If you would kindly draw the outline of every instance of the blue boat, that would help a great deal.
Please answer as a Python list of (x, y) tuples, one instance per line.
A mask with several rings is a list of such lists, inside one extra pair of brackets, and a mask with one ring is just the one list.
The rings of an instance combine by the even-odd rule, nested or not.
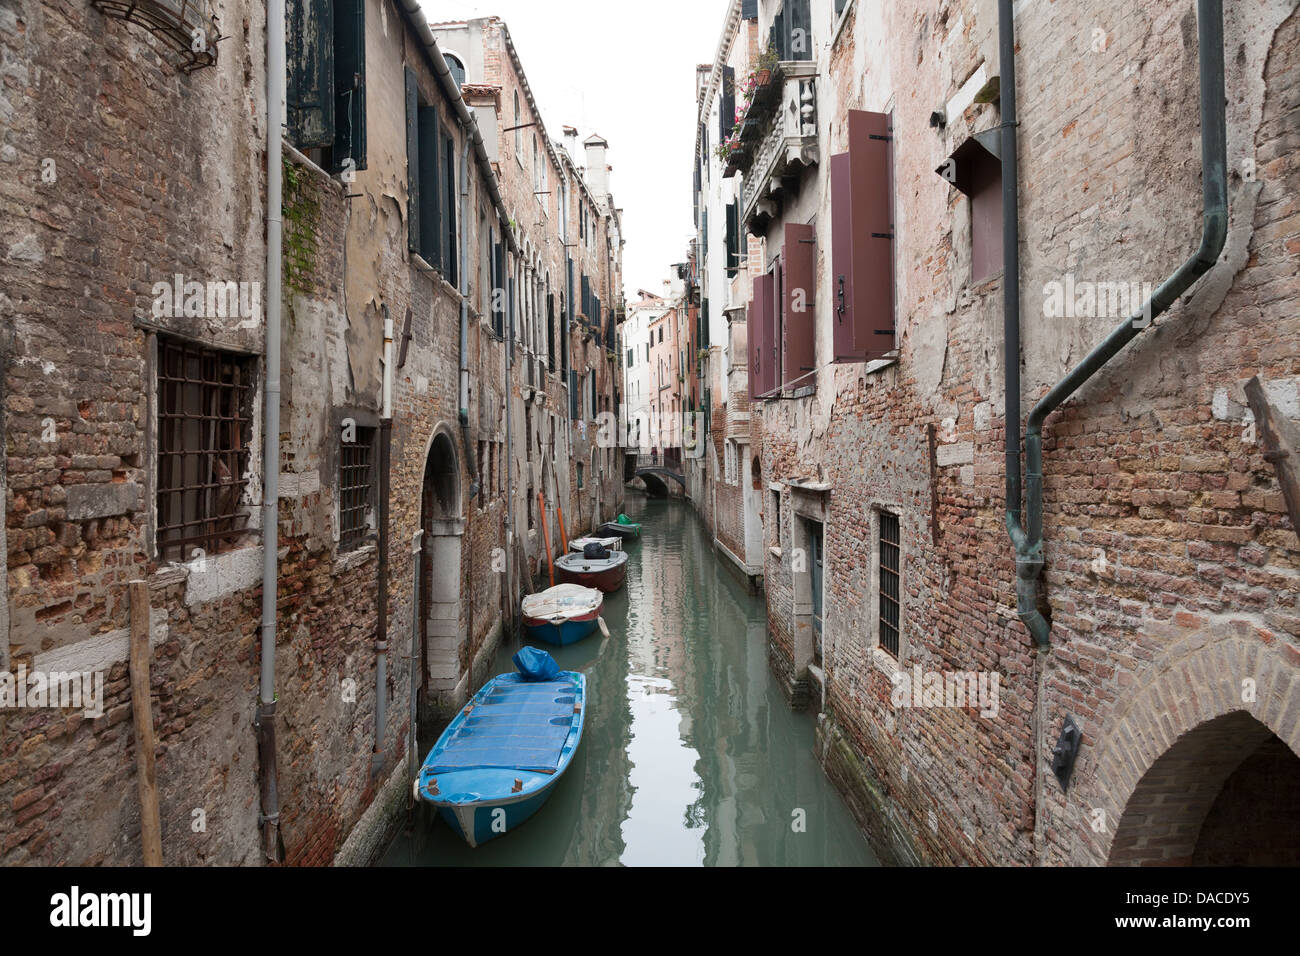
[(524, 597), (521, 607), (524, 626), (528, 639), (563, 646), (574, 643), (586, 637), (600, 626), (599, 616), (603, 605), (602, 591), (567, 582)]
[(489, 681), (450, 723), (423, 763), (416, 784), (416, 797), (436, 807), (443, 819), (473, 847), (518, 827), (545, 803), (580, 745), (585, 713), (585, 674), (561, 670), (546, 652), (527, 646), (513, 657), (520, 672), (500, 675)]

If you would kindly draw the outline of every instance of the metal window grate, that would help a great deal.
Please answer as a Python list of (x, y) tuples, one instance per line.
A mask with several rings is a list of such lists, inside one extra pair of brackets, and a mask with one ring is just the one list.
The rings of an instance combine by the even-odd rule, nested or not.
[(193, 557), (196, 549), (210, 555), (233, 547), (246, 529), (247, 516), (238, 507), (245, 488), (251, 413), (253, 360), (159, 336), (158, 392), (157, 545), (160, 558), (183, 561)]
[(341, 441), (339, 482), (340, 490), (340, 552), (352, 551), (363, 545), (370, 529), (369, 514), (373, 507), (373, 457), (375, 429), (357, 427), (353, 442)]
[(901, 564), (899, 520), (897, 515), (881, 511), (880, 518), (879, 551), (880, 585), (879, 589), (880, 645), (895, 658), (899, 653), (899, 641)]

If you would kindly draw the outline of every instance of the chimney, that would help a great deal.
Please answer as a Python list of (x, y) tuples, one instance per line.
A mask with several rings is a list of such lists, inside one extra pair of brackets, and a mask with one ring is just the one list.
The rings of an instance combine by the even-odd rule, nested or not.
[(586, 155), (586, 177), (588, 186), (599, 202), (604, 205), (609, 194), (609, 182), (606, 155), (608, 143), (596, 133), (584, 140)]

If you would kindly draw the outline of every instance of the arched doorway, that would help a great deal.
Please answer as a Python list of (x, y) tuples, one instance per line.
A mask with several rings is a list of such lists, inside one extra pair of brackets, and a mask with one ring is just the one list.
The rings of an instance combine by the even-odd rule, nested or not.
[(443, 710), (458, 705), (455, 692), (461, 679), (464, 633), (461, 624), (461, 542), (465, 523), (461, 516), (460, 469), (453, 428), (444, 423), (436, 428), (427, 453), (421, 494), (422, 562), (420, 581), (420, 633), (424, 638), (421, 656), (423, 672), (421, 695), (422, 713), (428, 708)]
[(1275, 733), (1245, 710), (1238, 710), (1204, 722), (1177, 739), (1146, 771), (1130, 796), (1118, 824), (1107, 865), (1295, 865), (1300, 862), (1300, 758)]

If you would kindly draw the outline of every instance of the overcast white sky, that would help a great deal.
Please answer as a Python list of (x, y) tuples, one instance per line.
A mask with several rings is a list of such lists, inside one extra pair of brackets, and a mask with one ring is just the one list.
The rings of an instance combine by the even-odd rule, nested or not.
[[(672, 263), (684, 261), (692, 234), (691, 167), (695, 125), (694, 74), (696, 63), (712, 63), (728, 0), (656, 0), (648, 5), (622, 0), (420, 0), (430, 23), (496, 15), (506, 21), (551, 137), (563, 142), (562, 125), (577, 126), (580, 142), (595, 131), (608, 140), (611, 187), (616, 205), (624, 210), (624, 276), (626, 297), (635, 300), (638, 287), (659, 292)], [(576, 162), (586, 162), (579, 148)]]

